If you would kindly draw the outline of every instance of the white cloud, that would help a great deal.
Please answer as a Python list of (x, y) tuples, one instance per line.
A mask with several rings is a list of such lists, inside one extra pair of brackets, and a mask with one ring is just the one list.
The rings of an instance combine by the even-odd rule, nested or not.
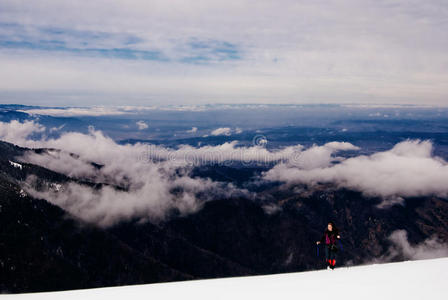
[(16, 120), (13, 120), (8, 123), (0, 122), (0, 138), (3, 140), (20, 144), (24, 144), (31, 135), (35, 133), (41, 133), (45, 131), (45, 127), (33, 121), (26, 121), (22, 123)]
[[(236, 147), (237, 141), (215, 146), (194, 147), (187, 145), (181, 145), (176, 149), (165, 148), (157, 145), (146, 145), (138, 143), (134, 145), (121, 145), (90, 126), (88, 134), (73, 132), (64, 132), (57, 138), (46, 138), (44, 127), (38, 123), (13, 121), (9, 123), (0, 122), (0, 139), (31, 148), (48, 148), (61, 150), (48, 150), (38, 154), (32, 151), (25, 153), (21, 161), (37, 164), (72, 177), (103, 184), (100, 188), (94, 188), (74, 182), (62, 185), (55, 190), (50, 183), (46, 189), (34, 189), (35, 178), (29, 178), (24, 189), (28, 194), (48, 200), (84, 220), (108, 227), (118, 221), (134, 218), (150, 220), (156, 222), (163, 219), (173, 209), (177, 209), (182, 214), (190, 213), (200, 209), (203, 203), (215, 197), (245, 196), (250, 197), (255, 196), (246, 190), (235, 187), (232, 183), (216, 182), (206, 179), (189, 177), (192, 167), (198, 164), (214, 162), (239, 161), (244, 163), (259, 162), (273, 162), (290, 159), (295, 153), (304, 150), (301, 145), (287, 147), (276, 151), (269, 151), (261, 146), (243, 147)], [(348, 147), (344, 144), (332, 143), (326, 146), (332, 149)], [(28, 139), (35, 133), (44, 133), (41, 139)], [(91, 163), (96, 162), (100, 167)]]
[[(120, 145), (91, 126), (87, 134), (75, 132), (63, 132), (59, 138), (47, 138), (45, 127), (32, 121), (23, 122), (12, 121), (8, 123), (0, 122), (0, 139), (26, 147), (61, 149), (61, 151), (51, 150), (39, 154), (27, 152), (22, 159), (48, 168), (75, 178), (81, 178), (105, 184), (102, 188), (96, 189), (73, 183), (64, 187), (65, 194), (55, 193), (50, 190), (36, 191), (28, 188), (28, 192), (43, 197), (80, 217), (106, 226), (124, 218), (149, 218), (155, 220), (162, 219), (171, 209), (176, 208), (185, 213), (199, 209), (204, 201), (216, 195), (227, 196), (236, 194), (254, 197), (246, 190), (237, 188), (231, 184), (189, 177), (192, 167), (202, 164), (238, 161), (244, 164), (261, 163), (276, 164), (273, 168), (262, 174), (262, 179), (270, 181), (281, 181), (291, 185), (301, 184), (314, 185), (326, 183), (361, 191), (368, 196), (379, 196), (384, 198), (383, 207), (404, 201), (402, 197), (435, 195), (447, 197), (448, 167), (446, 162), (440, 158), (432, 155), (432, 144), (428, 141), (405, 141), (396, 145), (390, 150), (376, 153), (368, 156), (362, 155), (346, 158), (334, 155), (340, 151), (355, 151), (360, 148), (345, 142), (332, 142), (319, 146), (315, 145), (306, 149), (301, 145), (290, 146), (273, 151), (259, 145), (237, 147), (238, 141), (227, 142), (221, 145), (196, 147), (181, 144), (175, 149), (149, 144)], [(79, 207), (75, 205), (77, 192), (83, 191), (84, 195)], [(36, 134), (42, 134), (41, 139), (30, 139)], [(124, 191), (116, 190), (111, 186), (120, 186)], [(93, 208), (91, 213), (84, 211), (88, 207)], [(91, 162), (97, 163), (103, 167), (94, 166)], [(177, 188), (180, 195), (174, 195)], [(111, 203), (111, 210), (106, 206)], [(129, 207), (121, 208), (126, 203)]]
[[(27, 138), (34, 133), (41, 133), (46, 129), (38, 123), (13, 121), (9, 123), (0, 122), (0, 139), (28, 147), (62, 149), (60, 150), (49, 150), (40, 154), (31, 151), (26, 153), (20, 160), (37, 164), (73, 177), (104, 184), (101, 188), (95, 188), (73, 182), (64, 185), (55, 191), (50, 184), (47, 189), (39, 190), (34, 189), (35, 177), (28, 178), (27, 184), (24, 188), (28, 194), (45, 199), (84, 220), (103, 226), (109, 226), (119, 221), (134, 218), (156, 222), (164, 219), (172, 209), (176, 209), (182, 214), (194, 212), (205, 202), (215, 197), (224, 198), (232, 196), (251, 196), (247, 190), (237, 188), (231, 183), (215, 182), (209, 179), (190, 178), (191, 167), (185, 162), (169, 160), (154, 162), (143, 157), (147, 148), (143, 144), (129, 145), (120, 145), (90, 126), (88, 134), (73, 132), (66, 132), (56, 139), (47, 139), (44, 134), (43, 139), (33, 140)], [(100, 168), (91, 164), (91, 161), (100, 164)], [(118, 190), (113, 186), (117, 186), (124, 190)], [(163, 147), (157, 150), (164, 151)]]
[[(25, 191), (33, 197), (45, 199), (69, 212), (80, 219), (106, 227), (123, 220), (137, 219), (157, 222), (165, 219), (172, 209), (177, 209), (182, 216), (199, 210), (203, 203), (216, 197), (225, 198), (232, 196), (240, 196), (248, 194), (237, 189), (231, 184), (213, 182), (209, 179), (193, 179), (187, 175), (175, 176), (173, 170), (166, 174), (161, 173), (157, 166), (147, 165), (144, 173), (139, 173), (142, 177), (139, 182), (133, 182), (128, 191), (120, 191), (111, 186), (105, 185), (98, 189), (72, 182), (65, 184), (58, 191), (51, 188), (45, 189), (35, 189), (34, 186), (36, 178), (31, 177), (27, 178), (27, 183), (24, 187)], [(179, 188), (182, 192), (173, 194), (172, 189)], [(130, 173), (130, 168), (122, 171)]]
[[(45, 131), (45, 127), (37, 123), (31, 122), (22, 123), (14, 121), (13, 126), (8, 123), (0, 122), (0, 139), (26, 147), (34, 148), (45, 147), (63, 150), (80, 155), (85, 160), (105, 164), (115, 160), (106, 160), (106, 157), (124, 155), (131, 157), (136, 157), (144, 161), (161, 161), (168, 160), (177, 166), (198, 165), (205, 163), (225, 163), (229, 161), (238, 161), (249, 164), (255, 162), (270, 164), (283, 161), (288, 161), (292, 164), (309, 166), (327, 164), (331, 161), (341, 159), (330, 157), (332, 153), (345, 150), (355, 150), (359, 148), (347, 142), (334, 142), (328, 143), (323, 146), (314, 146), (305, 150), (302, 145), (296, 145), (274, 150), (269, 150), (263, 147), (264, 143), (250, 147), (242, 146), (237, 146), (237, 140), (214, 146), (207, 145), (200, 147), (195, 147), (188, 145), (180, 145), (174, 149), (152, 144), (118, 145), (110, 138), (105, 136), (102, 132), (89, 127), (89, 134), (74, 132), (65, 132), (57, 139), (45, 139), (45, 134), (41, 140), (29, 140), (26, 136), (37, 132), (41, 133)], [(51, 161), (54, 157), (43, 158), (43, 161)], [(313, 162), (306, 162), (310, 157), (319, 159), (313, 159)], [(63, 156), (65, 154), (53, 153), (51, 155)], [(111, 154), (104, 156), (102, 152), (107, 152)]]
[(227, 135), (227, 136), (231, 135), (231, 128), (227, 127), (222, 127), (224, 128), (218, 128), (212, 131), (211, 134), (212, 135), (216, 136), (221, 135)]
[[(59, 150), (49, 150), (38, 154), (32, 151), (26, 153), (20, 160), (40, 165), (72, 177), (103, 184), (99, 189), (74, 182), (62, 185), (56, 191), (50, 183), (46, 189), (35, 189), (36, 177), (29, 177), (23, 189), (32, 196), (42, 198), (60, 207), (83, 220), (103, 226), (109, 226), (119, 221), (134, 218), (156, 222), (164, 219), (175, 208), (183, 215), (200, 209), (204, 202), (218, 197), (223, 198), (234, 196), (253, 197), (247, 190), (237, 188), (231, 183), (215, 182), (208, 178), (193, 178), (189, 175), (192, 169), (187, 162), (168, 160), (155, 162), (144, 157), (146, 146), (142, 144), (128, 145), (120, 145), (90, 126), (88, 134), (73, 132), (62, 133), (60, 137), (53, 139), (44, 138), (36, 140), (29, 140), (28, 135), (46, 130), (40, 124), (29, 122), (22, 123), (14, 121), (10, 123), (0, 122), (0, 139), (28, 147), (61, 149)], [(91, 162), (99, 163), (101, 167), (95, 166)], [(157, 151), (165, 151), (160, 146)]]
[[(430, 141), (409, 140), (396, 144), (391, 150), (375, 153), (369, 156), (363, 155), (347, 158), (336, 158), (338, 162), (333, 164), (331, 154), (335, 151), (326, 147), (314, 147), (298, 155), (296, 160), (278, 164), (273, 168), (263, 174), (263, 179), (284, 182), (288, 184), (305, 184), (313, 186), (323, 183), (331, 183), (338, 187), (343, 187), (360, 191), (369, 196), (381, 196), (385, 202), (381, 206), (386, 206), (392, 202), (399, 203), (401, 197), (436, 195), (442, 197), (448, 197), (448, 163), (441, 158), (432, 155), (432, 145)], [(346, 149), (351, 148), (343, 146), (339, 149)]]
[[(332, 142), (319, 146), (315, 145), (303, 151), (295, 151), (288, 160), (277, 165), (272, 169), (267, 172), (263, 177), (268, 180), (273, 180), (278, 171), (286, 167), (291, 169), (291, 171), (296, 170), (310, 170), (327, 167), (331, 165), (332, 161), (338, 161), (343, 159), (339, 157), (333, 157), (333, 154), (339, 151), (358, 150), (359, 148), (347, 142)], [(289, 174), (283, 173), (279, 175), (284, 180)]]
[(148, 128), (148, 124), (145, 122), (141, 120), (137, 122), (136, 121), (136, 125), (137, 125), (139, 130), (143, 130)]
[(270, 203), (270, 204), (263, 205), (262, 208), (266, 214), (271, 215), (280, 212), (282, 210), (281, 206), (278, 205), (274, 203)]
[(192, 129), (191, 130), (187, 130), (188, 133), (193, 133), (197, 132), (198, 128), (196, 127), (192, 127)]
[(65, 124), (63, 124), (57, 127), (54, 127), (50, 128), (50, 133), (56, 132), (61, 130), (61, 129), (65, 127)]
[(30, 114), (40, 115), (59, 116), (65, 117), (80, 116), (98, 116), (117, 115), (121, 115), (126, 113), (117, 109), (108, 107), (101, 107), (96, 106), (89, 108), (69, 107), (71, 108), (46, 108), (38, 109), (18, 110)]
[[(0, 122), (0, 139), (31, 148), (48, 148), (61, 150), (48, 150), (38, 154), (31, 151), (24, 154), (20, 161), (33, 163), (67, 175), (72, 177), (103, 184), (99, 189), (73, 182), (64, 185), (55, 190), (50, 183), (46, 189), (34, 189), (35, 177), (28, 178), (27, 185), (23, 187), (28, 194), (45, 199), (84, 220), (108, 227), (118, 221), (134, 218), (156, 222), (163, 219), (172, 209), (176, 209), (183, 215), (200, 209), (203, 203), (215, 197), (224, 198), (232, 196), (254, 197), (254, 195), (246, 190), (235, 187), (232, 183), (216, 182), (206, 179), (190, 177), (190, 172), (195, 165), (213, 162), (240, 161), (244, 163), (259, 162), (274, 162), (291, 158), (297, 152), (301, 152), (303, 148), (300, 144), (275, 151), (269, 151), (261, 146), (245, 147), (236, 147), (237, 141), (215, 146), (205, 146), (196, 148), (188, 145), (181, 145), (176, 149), (165, 148), (157, 145), (134, 144), (121, 145), (90, 126), (88, 134), (73, 132), (63, 132), (59, 138), (47, 138), (45, 134), (39, 139), (32, 140), (28, 137), (35, 133), (45, 133), (45, 128), (38, 123), (13, 121), (9, 123)], [(349, 148), (346, 144), (332, 143), (325, 146), (332, 149)], [(100, 167), (90, 163), (96, 162)], [(114, 186), (122, 188), (117, 190)]]
[(414, 260), (425, 259), (439, 258), (444, 257), (448, 257), (448, 244), (439, 241), (437, 237), (431, 237), (416, 245), (411, 245), (408, 240), (408, 235), (407, 231), (403, 230), (396, 230), (389, 236), (389, 240), (394, 244), (388, 249), (388, 253), (380, 259), (382, 260), (389, 261), (390, 260), (398, 255), (402, 256), (406, 259)]
[(229, 136), (234, 133), (237, 134), (241, 133), (243, 130), (240, 128), (231, 129), (230, 127), (221, 127), (223, 128), (218, 128), (212, 131), (211, 134), (211, 135), (215, 136), (224, 135)]
[[(26, 152), (22, 158), (24, 161), (45, 167), (54, 171), (76, 178), (91, 178), (92, 180), (107, 181), (101, 174), (102, 173), (93, 166), (89, 161), (76, 156), (69, 152), (61, 150), (46, 150), (48, 151), (38, 154), (31, 152)], [(44, 146), (43, 142), (40, 146)]]

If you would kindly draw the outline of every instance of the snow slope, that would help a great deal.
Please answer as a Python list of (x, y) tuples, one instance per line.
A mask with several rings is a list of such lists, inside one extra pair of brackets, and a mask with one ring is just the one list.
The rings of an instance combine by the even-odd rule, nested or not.
[(328, 299), (330, 294), (333, 299), (430, 299), (448, 299), (446, 287), (448, 271), (448, 257), (428, 260), (410, 261), (397, 263), (379, 264), (319, 271), (270, 275), (187, 281), (118, 287), (47, 293), (43, 293), (12, 295), (0, 295), (0, 299), (43, 299), (47, 300), (58, 299), (133, 299), (208, 299), (279, 299)]

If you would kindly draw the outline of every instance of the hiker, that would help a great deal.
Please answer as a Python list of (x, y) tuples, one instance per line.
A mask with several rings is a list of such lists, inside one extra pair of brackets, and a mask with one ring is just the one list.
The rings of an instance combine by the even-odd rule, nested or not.
[(337, 251), (336, 240), (340, 239), (339, 231), (338, 230), (333, 222), (329, 222), (325, 231), (320, 241), (317, 241), (316, 244), (318, 245), (322, 243), (325, 247), (325, 256), (327, 265), (327, 269), (331, 268), (333, 271), (335, 266), (336, 260), (336, 255)]

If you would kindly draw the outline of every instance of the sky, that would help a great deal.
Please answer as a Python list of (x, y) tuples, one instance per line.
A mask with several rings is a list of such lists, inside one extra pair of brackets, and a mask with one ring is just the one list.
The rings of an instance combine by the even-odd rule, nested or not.
[(0, 8), (0, 103), (13, 103), (60, 106), (67, 105), (123, 105), (230, 103), (323, 103), (448, 105), (448, 2), (443, 0), (416, 1), (412, 0), (360, 0), (319, 1), (280, 0), (276, 1), (250, 0), (203, 1), (159, 0), (142, 1), (132, 0), (93, 0), (89, 1), (41, 0), (31, 1), (1, 0)]

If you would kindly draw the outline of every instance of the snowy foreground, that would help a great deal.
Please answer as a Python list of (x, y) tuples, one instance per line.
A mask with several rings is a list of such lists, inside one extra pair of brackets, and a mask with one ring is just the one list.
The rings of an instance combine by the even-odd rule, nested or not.
[(371, 265), (337, 269), (296, 273), (200, 280), (105, 288), (59, 292), (12, 295), (0, 295), (0, 299), (91, 299), (188, 299), (313, 299), (364, 299), (447, 299), (448, 258)]

